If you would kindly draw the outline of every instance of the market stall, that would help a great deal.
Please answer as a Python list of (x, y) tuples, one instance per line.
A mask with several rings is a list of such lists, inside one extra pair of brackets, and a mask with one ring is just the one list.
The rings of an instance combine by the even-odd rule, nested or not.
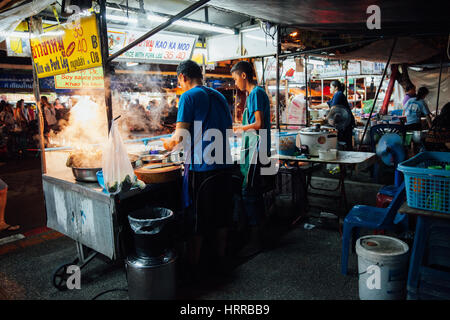
[[(30, 40), (32, 49), (35, 78), (55, 76), (58, 89), (66, 91), (74, 102), (70, 109), (70, 118), (62, 126), (58, 132), (51, 132), (48, 137), (53, 147), (43, 148), (42, 112), (40, 108), (41, 151), (43, 167), (43, 186), (47, 216), (47, 226), (73, 239), (77, 246), (78, 257), (73, 261), (58, 268), (52, 277), (54, 286), (62, 290), (66, 287), (67, 265), (76, 264), (82, 268), (99, 253), (113, 260), (123, 259), (132, 247), (131, 231), (127, 222), (127, 214), (131, 211), (151, 205), (164, 207), (175, 211), (179, 209), (181, 167), (175, 166), (162, 170), (152, 169), (140, 174), (138, 178), (149, 184), (138, 187), (133, 187), (118, 194), (103, 180), (102, 159), (108, 131), (108, 114), (103, 99), (105, 88), (99, 70), (90, 67), (102, 66), (100, 46), (96, 14), (80, 17), (79, 25), (64, 24), (44, 33), (34, 32)], [(142, 155), (153, 152), (157, 155), (163, 152), (162, 145), (157, 143), (161, 136), (129, 139), (128, 128), (122, 129), (126, 130), (123, 135), (130, 162), (137, 171), (142, 162), (154, 162), (154, 159), (142, 159)], [(75, 51), (72, 56), (62, 56), (58, 50), (44, 54), (41, 48), (54, 40), (55, 34), (61, 38), (55, 38), (69, 49), (74, 32), (79, 38), (77, 42), (86, 44), (85, 50)], [(35, 97), (38, 102), (40, 93), (38, 82), (35, 81)], [(171, 160), (161, 154), (158, 162)], [(78, 95), (73, 95), (73, 88)]]

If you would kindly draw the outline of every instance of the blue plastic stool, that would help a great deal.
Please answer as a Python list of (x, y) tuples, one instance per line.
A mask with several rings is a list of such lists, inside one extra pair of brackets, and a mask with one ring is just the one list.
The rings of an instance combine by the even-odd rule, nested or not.
[[(418, 216), (414, 241), (409, 268), (407, 287), (408, 294), (406, 299), (411, 300), (446, 299), (450, 299), (450, 220), (422, 216)], [(432, 236), (439, 233), (445, 237), (440, 239), (439, 236)]]
[(400, 229), (404, 232), (406, 224), (402, 223), (406, 215), (396, 213), (405, 200), (405, 188), (403, 182), (398, 189), (393, 200), (387, 208), (379, 208), (371, 206), (361, 205), (354, 206), (344, 219), (341, 262), (341, 273), (345, 275), (347, 274), (348, 262), (350, 243), (354, 244), (358, 237), (359, 232), (358, 228), (365, 228), (375, 230), (396, 230)]

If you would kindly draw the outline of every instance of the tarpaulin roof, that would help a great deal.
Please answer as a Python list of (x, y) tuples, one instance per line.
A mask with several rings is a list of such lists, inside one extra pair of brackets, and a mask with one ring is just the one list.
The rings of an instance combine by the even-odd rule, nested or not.
[[(16, 6), (10, 9), (0, 11), (0, 32), (5, 31), (14, 31), (21, 21), (31, 16), (37, 15), (39, 13), (44, 10), (50, 5), (56, 1), (54, 0), (35, 0), (19, 5), (17, 3), (21, 3), (24, 1), (14, 1), (16, 2)], [(5, 2), (9, 0), (3, 0), (0, 4), (6, 4), (3, 6), (9, 6)]]
[[(430, 0), (426, 1), (410, 0), (290, 0), (211, 0), (208, 4), (244, 14), (285, 26), (293, 25), (322, 30), (344, 30), (367, 34), (371, 32), (376, 33), (409, 32), (413, 31), (422, 32), (426, 30), (440, 30), (445, 32), (449, 30), (450, 23), (448, 17), (448, 11), (445, 5), (446, 1)], [(368, 30), (366, 23), (369, 16), (366, 9), (372, 5), (380, 6), (381, 30)]]
[[(440, 54), (441, 50), (434, 45), (430, 40), (424, 39), (419, 39), (408, 37), (404, 37), (402, 38), (398, 38), (391, 60), (391, 64), (400, 64), (404, 63), (411, 64), (419, 63)], [(351, 60), (357, 60), (381, 62), (386, 62), (393, 44), (394, 39), (390, 39), (386, 40), (379, 40), (353, 51), (341, 54), (337, 53), (332, 56), (326, 56), (330, 59)]]

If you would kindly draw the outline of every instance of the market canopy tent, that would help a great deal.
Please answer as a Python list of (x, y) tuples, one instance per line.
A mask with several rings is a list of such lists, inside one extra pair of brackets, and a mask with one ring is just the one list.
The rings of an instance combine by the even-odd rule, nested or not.
[[(431, 0), (426, 2), (414, 0), (320, 0), (312, 1), (306, 0), (210, 0), (210, 5), (238, 12), (249, 16), (266, 20), (276, 24), (287, 26), (295, 26), (319, 30), (343, 30), (363, 34), (372, 33), (385, 34), (403, 32), (448, 31), (449, 24), (448, 11), (445, 6), (445, 1)], [(368, 30), (366, 24), (367, 19), (371, 15), (366, 13), (367, 8), (372, 5), (379, 5), (381, 15), (381, 30)]]
[[(429, 39), (423, 39), (407, 37), (403, 37), (398, 39), (397, 43), (394, 49), (391, 61), (392, 64), (412, 64), (419, 63), (440, 54), (441, 50)], [(326, 56), (330, 59), (349, 60), (356, 60), (380, 62), (385, 62), (387, 58), (387, 54), (392, 46), (393, 39), (386, 40), (378, 40), (363, 47), (346, 53), (336, 53), (332, 56)]]

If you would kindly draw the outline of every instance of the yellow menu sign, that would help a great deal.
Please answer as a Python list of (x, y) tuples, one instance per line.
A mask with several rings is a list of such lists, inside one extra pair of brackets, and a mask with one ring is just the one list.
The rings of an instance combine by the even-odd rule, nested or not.
[(42, 78), (97, 67), (102, 65), (101, 58), (100, 42), (95, 15), (85, 17), (81, 17), (79, 20), (56, 26), (49, 31), (34, 37), (30, 38), (31, 52), (38, 78)]

